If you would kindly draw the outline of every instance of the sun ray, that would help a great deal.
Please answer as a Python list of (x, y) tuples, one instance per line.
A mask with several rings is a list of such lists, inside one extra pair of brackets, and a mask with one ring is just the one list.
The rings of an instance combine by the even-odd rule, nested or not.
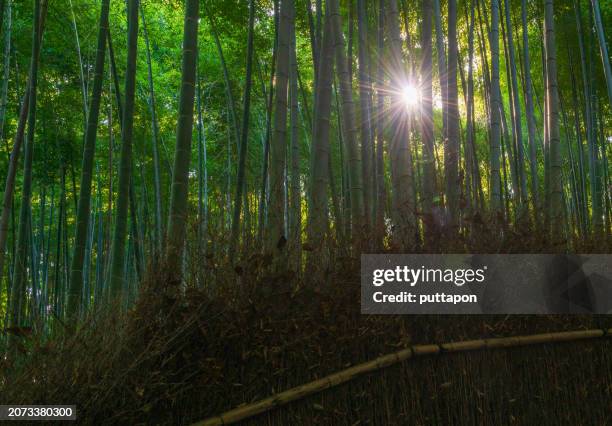
[(402, 87), (401, 92), (401, 98), (404, 104), (405, 108), (411, 110), (415, 108), (419, 103), (419, 92), (418, 88), (414, 85), (409, 83)]

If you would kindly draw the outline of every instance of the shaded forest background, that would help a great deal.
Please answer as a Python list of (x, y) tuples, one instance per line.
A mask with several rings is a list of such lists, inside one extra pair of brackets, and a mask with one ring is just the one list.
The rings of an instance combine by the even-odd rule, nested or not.
[[(486, 250), (490, 251), (605, 250), (610, 233), (610, 105), (609, 24), (612, 12), (607, 3), (570, 1), (536, 3), (464, 1), (410, 3), (398, 0), (378, 3), (350, 1), (278, 3), (215, 1), (200, 5), (193, 118), (189, 131), (189, 157), (181, 163), (188, 182), (186, 252), (181, 241), (179, 269), (202, 285), (212, 279), (205, 266), (228, 262), (242, 270), (251, 253), (265, 253), (301, 276), (304, 259), (314, 259), (318, 270), (329, 270), (335, 259), (375, 250), (446, 251)], [(27, 323), (40, 315), (64, 315), (66, 310), (84, 312), (98, 299), (111, 293), (132, 301), (148, 264), (163, 252), (168, 233), (177, 133), (184, 11), (179, 2), (109, 3), (108, 29), (100, 46), (100, 5), (76, 0), (65, 4), (2, 1), (3, 72), (0, 123), (3, 154), (0, 165), (8, 177), (13, 150), (13, 179), (7, 179), (2, 228), (2, 322), (8, 325), (8, 306)], [(34, 7), (40, 12), (40, 46), (32, 44)], [(39, 49), (34, 91), (28, 90), (35, 48)], [(129, 108), (130, 137), (122, 136), (123, 107)], [(138, 19), (127, 22), (128, 5), (138, 11)], [(133, 57), (128, 58), (129, 31), (133, 31)], [(98, 103), (97, 119), (88, 120), (93, 103)]]
[[(0, 231), (0, 391), (14, 403), (76, 401), (87, 419), (130, 422), (157, 417), (169, 423), (195, 420), (259, 398), (417, 341), (609, 326), (607, 317), (443, 319), (363, 316), (358, 312), (359, 254), (371, 252), (474, 252), (479, 253), (608, 252), (612, 228), (612, 190), (609, 169), (612, 140), (611, 2), (592, 0), (421, 0), (185, 0), (113, 0), (23, 1), (0, 0), (0, 173), (5, 178)], [(392, 417), (388, 404), (399, 409), (397, 419), (415, 411), (421, 422), (444, 421), (446, 413), (462, 410), (475, 420), (492, 405), (511, 408), (486, 420), (510, 423), (514, 406), (522, 407), (525, 421), (542, 422), (542, 412), (527, 409), (523, 385), (568, 419), (603, 419), (610, 402), (600, 397), (609, 391), (609, 347), (592, 344), (547, 358), (526, 349), (516, 360), (501, 354), (481, 359), (491, 376), (505, 379), (481, 382), (478, 366), (462, 358), (412, 374), (426, 380), (430, 394), (449, 388), (474, 396), (478, 410), (441, 391), (439, 399), (423, 399), (413, 381), (390, 384), (387, 377), (357, 383), (358, 397), (332, 396), (329, 405), (379, 421)], [(317, 401), (314, 414), (300, 406), (270, 422), (328, 421), (335, 416)], [(364, 394), (380, 391), (390, 398), (370, 404)], [(507, 400), (492, 400), (499, 386), (506, 386)], [(586, 352), (592, 362), (567, 374), (567, 365), (581, 366)], [(577, 410), (576, 394), (592, 405)]]

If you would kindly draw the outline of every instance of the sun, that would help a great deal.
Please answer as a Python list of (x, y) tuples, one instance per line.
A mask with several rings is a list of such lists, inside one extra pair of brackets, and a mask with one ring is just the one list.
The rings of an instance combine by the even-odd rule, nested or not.
[(417, 87), (412, 84), (407, 84), (401, 88), (401, 95), (402, 101), (407, 109), (412, 109), (418, 105), (419, 99), (419, 91)]

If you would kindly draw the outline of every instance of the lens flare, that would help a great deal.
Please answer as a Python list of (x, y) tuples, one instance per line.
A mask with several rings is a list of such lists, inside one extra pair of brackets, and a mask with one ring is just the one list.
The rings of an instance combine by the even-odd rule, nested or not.
[(402, 100), (406, 108), (411, 109), (418, 105), (419, 99), (419, 93), (418, 88), (411, 84), (406, 84), (402, 89), (401, 94)]

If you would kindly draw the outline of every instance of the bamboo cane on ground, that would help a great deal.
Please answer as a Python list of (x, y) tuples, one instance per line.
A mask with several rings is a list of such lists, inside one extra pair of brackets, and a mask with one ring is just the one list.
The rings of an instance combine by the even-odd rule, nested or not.
[(445, 353), (461, 352), (488, 349), (495, 349), (517, 347), (540, 344), (575, 341), (607, 337), (612, 335), (612, 328), (606, 329), (596, 329), (569, 331), (508, 337), (472, 340), (435, 344), (414, 345), (397, 352), (379, 357), (375, 359), (352, 367), (280, 393), (257, 402), (236, 408), (214, 417), (193, 424), (192, 426), (204, 426), (223, 425), (237, 422), (274, 409), (347, 382), (365, 374), (377, 371), (415, 357), (430, 355), (437, 355)]

